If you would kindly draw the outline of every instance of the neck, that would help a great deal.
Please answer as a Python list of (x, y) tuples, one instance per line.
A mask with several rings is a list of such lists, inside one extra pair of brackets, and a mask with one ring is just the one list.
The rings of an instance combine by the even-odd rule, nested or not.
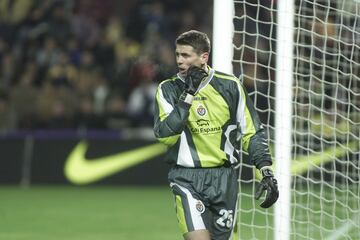
[(209, 69), (207, 64), (205, 63), (202, 68), (208, 73), (209, 73)]

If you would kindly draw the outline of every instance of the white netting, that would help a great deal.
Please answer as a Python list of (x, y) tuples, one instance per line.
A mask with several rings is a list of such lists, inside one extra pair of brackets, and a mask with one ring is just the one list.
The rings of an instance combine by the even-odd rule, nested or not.
[[(293, 55), (294, 71), (293, 96), (292, 163), (290, 239), (360, 239), (360, 167), (359, 163), (360, 135), (360, 2), (353, 0), (296, 0), (295, 4), (294, 23), (294, 44)], [(270, 144), (274, 146), (275, 88), (275, 68), (276, 48), (282, 46), (276, 46), (276, 1), (267, 1), (243, 0), (235, 1), (234, 34), (234, 54), (233, 65), (235, 74), (244, 73), (243, 81), (254, 101), (262, 121), (267, 127)], [(248, 173), (252, 171), (245, 157), (241, 173), (240, 202), (238, 228), (236, 239), (273, 239), (273, 210), (264, 210), (257, 207), (258, 203), (253, 200), (254, 182)]]

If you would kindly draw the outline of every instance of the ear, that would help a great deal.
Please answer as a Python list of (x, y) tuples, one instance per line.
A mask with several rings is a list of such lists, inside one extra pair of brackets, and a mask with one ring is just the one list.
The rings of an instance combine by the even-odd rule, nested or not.
[(203, 53), (202, 53), (200, 57), (201, 61), (201, 63), (202, 65), (207, 63), (209, 59), (209, 53), (207, 52)]

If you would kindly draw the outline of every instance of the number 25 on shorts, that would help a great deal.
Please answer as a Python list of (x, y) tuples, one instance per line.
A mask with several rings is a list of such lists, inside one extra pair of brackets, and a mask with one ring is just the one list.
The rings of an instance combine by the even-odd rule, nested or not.
[(233, 218), (233, 210), (230, 210), (222, 209), (219, 211), (219, 215), (221, 215), (221, 217), (217, 219), (216, 223), (222, 227), (232, 228)]

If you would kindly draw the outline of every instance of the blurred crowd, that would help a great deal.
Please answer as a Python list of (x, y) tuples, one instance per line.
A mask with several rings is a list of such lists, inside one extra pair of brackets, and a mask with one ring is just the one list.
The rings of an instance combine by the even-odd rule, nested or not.
[(181, 1), (171, 0), (154, 1), (146, 0), (119, 1), (110, 0), (0, 0), (0, 131), (10, 131), (15, 129), (58, 128), (71, 128), (82, 129), (95, 128), (118, 129), (126, 127), (151, 126), (153, 121), (152, 111), (157, 83), (175, 73), (176, 67), (174, 52), (174, 40), (179, 33), (192, 29), (201, 29), (211, 36), (212, 20), (212, 5), (203, 0), (197, 1), (185, 0)]
[[(121, 0), (0, 0), (0, 132), (22, 129), (56, 129), (60, 128), (83, 129), (120, 129), (145, 126), (152, 126), (154, 97), (158, 82), (176, 73), (176, 65), (174, 53), (174, 41), (178, 34), (191, 29), (198, 29), (207, 33), (212, 39), (212, 1), (202, 0)], [(299, 106), (309, 106), (324, 105), (325, 111), (332, 115), (335, 110), (344, 115), (348, 112), (356, 112), (356, 106), (351, 103), (360, 101), (356, 94), (348, 94), (347, 87), (351, 85), (353, 89), (358, 89), (358, 81), (351, 82), (350, 74), (357, 81), (359, 73), (358, 63), (360, 55), (352, 50), (358, 42), (355, 34), (360, 27), (357, 15), (351, 14), (352, 5), (339, 17), (336, 10), (340, 7), (334, 2), (330, 8), (319, 0), (313, 3), (308, 1), (298, 1), (300, 14), (309, 17), (304, 20), (296, 20), (296, 61), (294, 65), (295, 84), (299, 86), (294, 94)], [(233, 43), (235, 47), (233, 60), (234, 74), (240, 76), (258, 110), (262, 122), (272, 125), (273, 119), (271, 112), (274, 108), (275, 82), (276, 23), (276, 1), (239, 0), (234, 2), (235, 10)], [(344, 86), (335, 92), (334, 86), (339, 85)], [(306, 115), (310, 109), (304, 108), (302, 112)], [(315, 108), (310, 110), (319, 115), (319, 111)], [(337, 92), (337, 98), (332, 97)]]

